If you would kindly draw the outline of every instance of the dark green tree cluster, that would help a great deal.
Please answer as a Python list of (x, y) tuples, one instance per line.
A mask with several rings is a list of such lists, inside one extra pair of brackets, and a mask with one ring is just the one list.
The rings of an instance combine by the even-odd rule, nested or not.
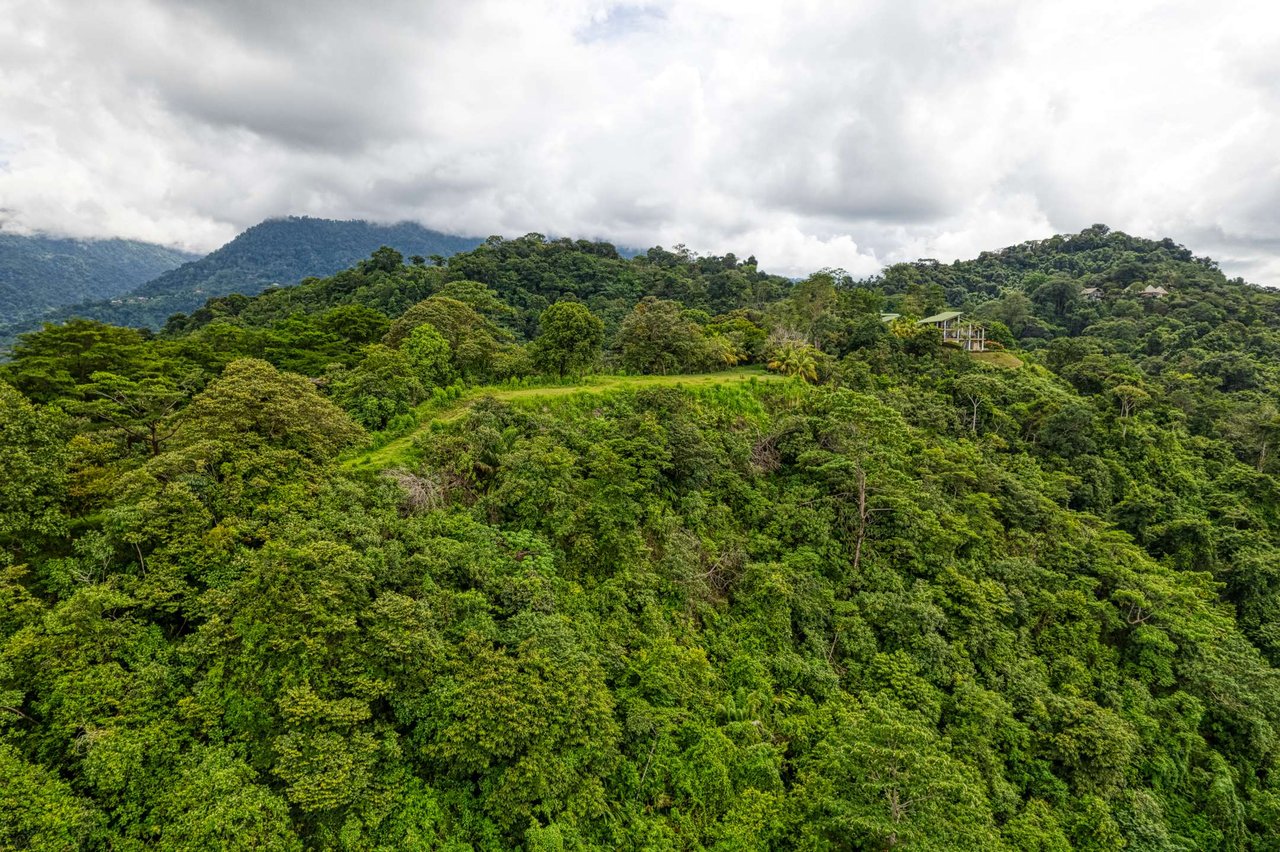
[[(1276, 295), (1231, 280), (1178, 247), (1095, 229), (950, 265), (912, 263), (861, 283), (834, 269), (788, 283), (735, 260), (659, 250), (625, 261), (607, 244), (499, 239), (436, 266), (384, 250), (339, 275), (256, 296), (216, 299), (157, 335), (80, 320), (23, 337), (0, 382), (0, 846), (42, 849), (753, 849), (1268, 850), (1280, 834), (1280, 510)], [(679, 386), (677, 374), (636, 389), (564, 388), (593, 369), (673, 374), (755, 364), (795, 378)], [(1013, 351), (972, 357), (912, 319), (952, 303), (983, 316)], [(358, 464), (371, 440), (404, 425), (402, 465), (382, 472)], [(426, 424), (427, 403), (453, 390), (520, 379)], [(1169, 296), (1138, 295), (1155, 281)]]

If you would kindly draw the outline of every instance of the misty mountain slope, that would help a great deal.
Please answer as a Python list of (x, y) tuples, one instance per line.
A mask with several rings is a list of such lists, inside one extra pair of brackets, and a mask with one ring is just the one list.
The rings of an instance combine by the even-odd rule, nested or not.
[(108, 299), (126, 292), (199, 256), (164, 246), (125, 239), (83, 240), (34, 235), (0, 234), (0, 323), (19, 322), (49, 309), (84, 301)]
[(357, 220), (347, 221), (297, 217), (266, 221), (248, 229), (225, 246), (199, 260), (173, 270), (140, 287), (134, 295), (147, 297), (201, 295), (207, 298), (232, 292), (255, 293), (272, 284), (291, 284), (308, 277), (330, 275), (355, 263), (382, 245), (390, 245), (406, 256), (439, 254), (448, 255), (473, 248), (482, 240), (444, 234), (410, 223), (379, 225)]
[[(382, 245), (390, 245), (408, 256), (450, 255), (477, 246), (482, 240), (444, 234), (410, 223), (380, 225), (358, 220), (331, 220), (303, 217), (271, 219), (252, 227), (209, 255), (169, 270), (141, 284), (121, 298), (85, 301), (39, 316), (40, 321), (58, 322), (73, 317), (91, 318), (120, 325), (159, 328), (172, 314), (192, 311), (211, 298), (236, 292), (254, 296), (271, 286), (293, 284), (312, 276), (327, 276), (348, 267)], [(23, 325), (0, 330), (0, 340), (37, 326), (35, 317)]]

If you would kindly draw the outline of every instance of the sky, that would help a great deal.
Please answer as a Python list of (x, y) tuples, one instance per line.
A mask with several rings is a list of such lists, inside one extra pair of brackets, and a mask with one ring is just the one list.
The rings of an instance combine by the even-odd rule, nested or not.
[(0, 229), (88, 237), (122, 236), (207, 252), (263, 218), (288, 214), (420, 223), (450, 233), (590, 237), (638, 247), (686, 245), (699, 253), (755, 255), (769, 271), (798, 276), (828, 266), (867, 276), (890, 262), (928, 257), (946, 261), (1099, 223), (1142, 236), (1172, 238), (1253, 282), (1280, 285), (1280, 5), (1260, 0), (1054, 0), (856, 0), (768, 3), (728, 0), (628, 3), (599, 0), (470, 0), (463, 2), (244, 0), (0, 0)]

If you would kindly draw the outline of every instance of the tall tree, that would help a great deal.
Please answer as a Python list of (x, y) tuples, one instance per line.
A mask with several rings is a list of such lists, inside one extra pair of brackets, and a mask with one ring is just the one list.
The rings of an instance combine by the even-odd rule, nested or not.
[(186, 443), (209, 439), (258, 441), (270, 446), (293, 450), (317, 460), (330, 458), (360, 437), (363, 432), (338, 406), (321, 396), (312, 383), (303, 377), (279, 371), (269, 363), (255, 359), (243, 359), (231, 363), (220, 377), (195, 398), (184, 414), (181, 435)]
[(662, 374), (695, 370), (701, 364), (701, 328), (684, 316), (681, 306), (677, 302), (647, 297), (635, 306), (623, 321), (618, 336), (623, 362), (628, 368), (641, 372)]
[(97, 372), (91, 375), (91, 382), (81, 389), (86, 399), (80, 410), (120, 431), (128, 444), (143, 443), (152, 456), (159, 455), (165, 442), (176, 433), (179, 423), (175, 415), (190, 398), (198, 379), (194, 375), (177, 380), (164, 376), (152, 376), (134, 380), (113, 373)]
[(533, 344), (534, 362), (539, 368), (562, 377), (570, 373), (579, 371), (591, 366), (598, 357), (604, 337), (604, 323), (583, 304), (571, 301), (559, 301), (543, 311), (539, 320), (539, 333)]

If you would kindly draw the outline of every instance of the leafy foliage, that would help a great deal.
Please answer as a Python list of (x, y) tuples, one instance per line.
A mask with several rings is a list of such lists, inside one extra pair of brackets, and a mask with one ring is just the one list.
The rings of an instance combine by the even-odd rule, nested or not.
[[(1276, 459), (1280, 296), (1226, 278), (1182, 248), (1095, 229), (951, 264), (907, 263), (861, 283), (830, 269), (790, 286), (736, 260), (657, 250), (627, 261), (605, 244), (525, 238), (492, 241), (435, 267), (381, 249), (349, 271), (249, 299), (217, 299), (155, 336), (81, 320), (23, 337), (0, 383), (0, 771), (0, 833), (15, 848), (569, 848), (1272, 849), (1280, 825), (1280, 482)], [(911, 318), (950, 304), (985, 317), (1018, 352), (998, 367), (948, 345)], [(790, 379), (591, 385), (563, 378), (586, 367), (672, 374), (736, 363), (772, 366)], [(367, 473), (353, 460), (395, 436), (399, 469)], [(1147, 282), (1162, 282), (1169, 297), (1140, 296)], [(503, 399), (484, 396), (480, 383), (504, 383)]]
[(576, 302), (562, 301), (551, 306), (541, 313), (539, 334), (533, 343), (535, 349), (534, 362), (539, 368), (562, 377), (569, 373), (581, 370), (592, 365), (598, 357), (605, 331), (603, 322), (592, 314), (586, 307)]

